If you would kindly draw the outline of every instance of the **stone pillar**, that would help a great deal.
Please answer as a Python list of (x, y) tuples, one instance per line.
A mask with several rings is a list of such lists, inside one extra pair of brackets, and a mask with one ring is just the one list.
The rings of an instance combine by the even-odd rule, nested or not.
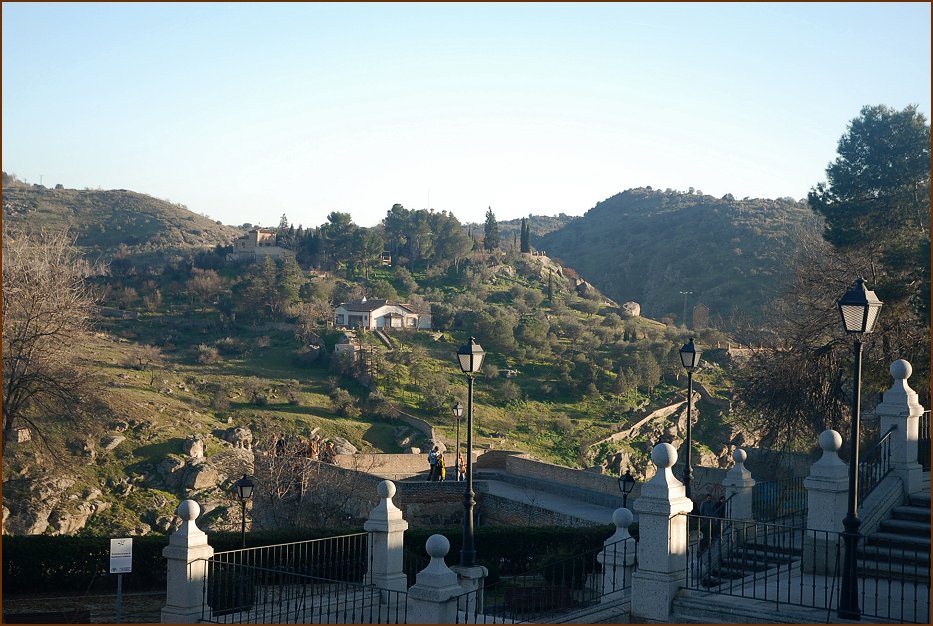
[(407, 578), (403, 571), (403, 546), (404, 534), (409, 524), (403, 519), (401, 510), (394, 505), (391, 499), (398, 490), (392, 481), (384, 480), (377, 485), (377, 492), (382, 500), (372, 510), (368, 519), (364, 524), (364, 529), (368, 534), (368, 541), (370, 560), (370, 568), (365, 577), (365, 584), (370, 584), (378, 588), (396, 591), (405, 591), (407, 587)]
[(651, 457), (657, 468), (655, 476), (649, 481), (643, 484), (640, 497), (635, 501), (634, 508), (639, 515), (638, 567), (633, 576), (631, 613), (633, 617), (661, 622), (669, 622), (673, 598), (686, 581), (687, 516), (682, 514), (692, 512), (693, 502), (685, 496), (684, 485), (674, 477), (671, 468), (677, 461), (677, 450), (669, 443), (660, 443), (653, 448)]
[(902, 481), (907, 494), (915, 493), (921, 490), (922, 467), (918, 462), (918, 439), (919, 419), (924, 412), (924, 407), (918, 402), (918, 394), (906, 383), (912, 372), (912, 366), (907, 360), (897, 360), (890, 367), (890, 373), (895, 380), (891, 388), (884, 393), (882, 402), (876, 407), (875, 412), (880, 418), (880, 434), (884, 435), (892, 426), (896, 429), (892, 436), (891, 447), (893, 471)]
[(601, 603), (630, 599), (631, 591), (631, 583), (635, 565), (637, 543), (631, 536), (628, 529), (633, 520), (633, 513), (625, 508), (618, 508), (613, 513), (612, 520), (616, 527), (615, 533), (604, 542), (604, 549), (597, 556), (597, 561), (602, 565), (603, 573), (603, 594), (601, 598)]
[(724, 489), (724, 495), (730, 503), (729, 518), (737, 520), (753, 520), (753, 488), (756, 482), (752, 477), (750, 472), (743, 466), (748, 454), (743, 450), (738, 448), (732, 453), (735, 464), (727, 473), (722, 485)]
[(464, 592), (458, 581), (457, 573), (448, 568), (444, 559), (450, 548), (447, 538), (436, 533), (427, 540), (426, 549), (431, 559), (429, 565), (416, 575), (416, 583), (408, 591), (407, 622), (421, 624), (452, 624), (462, 622), (457, 619), (458, 602)]
[(819, 443), (823, 451), (822, 457), (811, 466), (810, 474), (803, 482), (808, 498), (807, 532), (804, 538), (804, 544), (802, 566), (804, 573), (830, 574), (834, 572), (839, 543), (839, 534), (843, 529), (842, 522), (847, 513), (848, 483), (848, 466), (838, 457), (838, 451), (842, 445), (842, 436), (834, 430), (826, 430), (820, 434)]
[[(181, 528), (170, 536), (169, 545), (163, 549), (162, 554), (167, 560), (167, 572), (166, 603), (161, 612), (161, 623), (198, 623), (203, 617), (210, 619), (210, 607), (204, 607), (204, 586), (207, 576), (207, 560), (214, 555), (214, 549), (207, 543), (207, 535), (196, 526), (195, 520), (200, 513), (200, 506), (193, 500), (185, 500), (179, 504), (176, 513), (183, 521)], [(202, 617), (202, 607), (206, 611)]]

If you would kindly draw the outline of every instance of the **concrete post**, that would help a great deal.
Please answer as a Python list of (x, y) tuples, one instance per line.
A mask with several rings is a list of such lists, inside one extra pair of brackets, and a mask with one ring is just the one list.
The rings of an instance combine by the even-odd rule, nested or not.
[(651, 457), (657, 468), (655, 476), (649, 481), (643, 484), (640, 497), (635, 501), (634, 507), (639, 516), (638, 568), (633, 575), (631, 616), (658, 622), (669, 622), (673, 598), (686, 581), (687, 516), (682, 514), (692, 512), (693, 502), (685, 496), (684, 485), (674, 477), (671, 468), (677, 461), (677, 450), (670, 444), (660, 443), (653, 448)]
[(451, 624), (461, 622), (457, 619), (458, 601), (464, 592), (458, 581), (458, 575), (448, 567), (443, 559), (449, 551), (450, 545), (446, 537), (435, 533), (426, 541), (426, 549), (431, 559), (429, 565), (416, 575), (416, 583), (408, 591), (407, 623), (430, 624)]
[(843, 529), (842, 522), (847, 512), (848, 476), (848, 466), (838, 457), (838, 451), (842, 445), (842, 436), (834, 430), (826, 430), (820, 434), (819, 443), (823, 451), (822, 457), (811, 466), (810, 475), (802, 482), (807, 490), (808, 506), (807, 527), (811, 532), (807, 532), (804, 538), (804, 546), (802, 566), (804, 572), (831, 575), (835, 570), (839, 541), (839, 534)]
[(183, 521), (181, 528), (170, 536), (169, 545), (163, 549), (162, 554), (167, 560), (167, 572), (166, 603), (161, 612), (161, 623), (197, 623), (203, 618), (210, 619), (210, 607), (203, 607), (204, 599), (204, 586), (207, 575), (207, 560), (214, 555), (214, 549), (207, 543), (207, 535), (196, 526), (195, 520), (200, 513), (200, 506), (193, 500), (185, 500), (179, 504), (176, 513)]
[(743, 466), (748, 454), (743, 450), (738, 448), (732, 453), (735, 464), (727, 473), (723, 481), (724, 495), (730, 503), (729, 518), (737, 520), (753, 520), (753, 488), (756, 482), (752, 477), (750, 472)]
[(391, 499), (397, 491), (395, 484), (387, 479), (378, 484), (377, 492), (382, 500), (372, 510), (368, 519), (364, 524), (364, 529), (368, 534), (368, 540), (370, 559), (370, 568), (365, 577), (365, 583), (381, 589), (397, 591), (405, 591), (407, 587), (407, 578), (403, 571), (403, 546), (404, 534), (409, 524), (403, 519), (401, 510), (394, 505)]
[(880, 418), (880, 435), (885, 434), (892, 426), (896, 429), (892, 436), (891, 447), (893, 471), (902, 481), (907, 494), (915, 493), (921, 490), (922, 467), (918, 462), (918, 439), (919, 419), (924, 412), (924, 407), (918, 402), (918, 394), (906, 383), (912, 372), (912, 366), (907, 360), (897, 360), (890, 367), (890, 373), (895, 380), (891, 388), (884, 393), (882, 402), (876, 407), (875, 412)]
[(604, 542), (604, 549), (597, 556), (597, 561), (602, 565), (603, 575), (603, 594), (600, 601), (604, 603), (629, 599), (631, 594), (631, 583), (635, 565), (637, 544), (630, 534), (628, 529), (633, 520), (633, 513), (625, 508), (619, 508), (614, 511), (612, 519), (616, 527), (615, 533)]

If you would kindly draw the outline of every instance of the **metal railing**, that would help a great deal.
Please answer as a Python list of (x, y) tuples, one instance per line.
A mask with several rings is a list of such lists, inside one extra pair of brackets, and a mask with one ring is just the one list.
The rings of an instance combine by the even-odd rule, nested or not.
[(916, 550), (901, 543), (886, 543), (870, 535), (859, 537), (858, 556), (858, 592), (859, 604), (863, 616), (913, 623), (930, 624), (930, 556), (929, 547)]
[(368, 534), (364, 532), (326, 538), (221, 552), (215, 553), (210, 560), (217, 563), (271, 569), (332, 580), (361, 583), (369, 565)]
[(777, 481), (762, 481), (755, 484), (752, 490), (752, 508), (754, 520), (760, 522), (777, 522), (786, 523), (791, 520), (802, 523), (806, 519), (808, 504), (808, 498), (806, 489), (803, 484), (803, 476), (789, 479)]
[[(837, 533), (809, 531), (801, 527), (688, 515), (688, 561), (687, 584), (688, 588), (729, 595), (811, 607), (830, 607), (835, 586), (834, 577), (837, 559)], [(805, 577), (800, 574), (805, 546), (809, 552), (807, 556), (808, 567), (823, 572), (820, 576)]]
[[(559, 623), (562, 615), (585, 613), (587, 608), (597, 605), (608, 595), (628, 589), (631, 585), (629, 569), (620, 565), (634, 559), (637, 544), (633, 538), (567, 558), (557, 560), (520, 575), (503, 577), (496, 583), (459, 596), (457, 607), (457, 623), (473, 624), (526, 622)], [(618, 563), (616, 567), (604, 567), (602, 563)]]
[(921, 465), (924, 471), (930, 471), (931, 465), (931, 413), (928, 409), (921, 416), (919, 420), (918, 445), (918, 461)]
[[(840, 533), (814, 530), (790, 526), (687, 515), (688, 537), (686, 587), (706, 592), (773, 602), (776, 608), (783, 604), (822, 609), (831, 614), (837, 609), (844, 547)], [(904, 622), (930, 623), (930, 582), (929, 553), (902, 547), (889, 547), (870, 537), (861, 536), (858, 553), (858, 586), (862, 615)]]
[(868, 495), (883, 479), (892, 469), (892, 455), (893, 433), (897, 429), (896, 425), (890, 428), (870, 451), (862, 457), (859, 463), (858, 501), (860, 505)]
[(208, 559), (201, 622), (217, 623), (336, 624), (402, 624), (407, 622), (407, 592), (381, 589), (367, 585), (306, 575), (288, 570), (239, 564)]

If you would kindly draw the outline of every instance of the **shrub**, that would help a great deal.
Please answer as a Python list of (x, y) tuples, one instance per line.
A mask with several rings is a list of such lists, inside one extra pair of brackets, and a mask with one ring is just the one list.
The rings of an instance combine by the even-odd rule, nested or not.
[(204, 344), (198, 344), (197, 351), (198, 354), (197, 359), (200, 364), (212, 364), (220, 361), (221, 357), (219, 351), (215, 347)]

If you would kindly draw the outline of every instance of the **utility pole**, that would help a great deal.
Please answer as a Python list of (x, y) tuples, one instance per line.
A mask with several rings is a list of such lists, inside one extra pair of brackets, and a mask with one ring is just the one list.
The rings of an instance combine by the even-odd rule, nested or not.
[(683, 311), (683, 316), (682, 318), (685, 329), (687, 326), (686, 310), (687, 306), (687, 296), (694, 293), (691, 291), (680, 291), (679, 293), (684, 296)]

